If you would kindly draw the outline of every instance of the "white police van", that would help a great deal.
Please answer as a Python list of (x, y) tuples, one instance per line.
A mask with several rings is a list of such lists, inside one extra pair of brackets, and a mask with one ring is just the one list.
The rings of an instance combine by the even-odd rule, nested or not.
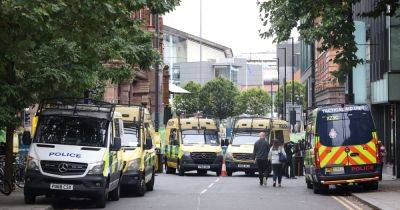
[(121, 114), (114, 112), (115, 108), (113, 104), (88, 99), (84, 100), (73, 99), (49, 100), (41, 104), (36, 115), (38, 124), (32, 140), (29, 133), (24, 133), (23, 138), (24, 143), (30, 144), (27, 163), (24, 192), (24, 199), (27, 204), (35, 203), (35, 198), (40, 195), (70, 197), (89, 198), (95, 200), (97, 207), (104, 208), (107, 200), (119, 200), (120, 194), (120, 181), (122, 173), (121, 149), (122, 121)]

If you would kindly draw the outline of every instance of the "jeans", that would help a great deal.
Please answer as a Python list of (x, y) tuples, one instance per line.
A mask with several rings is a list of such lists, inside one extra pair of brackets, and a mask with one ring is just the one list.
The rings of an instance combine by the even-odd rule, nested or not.
[(275, 184), (277, 177), (278, 179), (278, 184), (281, 184), (282, 176), (283, 169), (282, 164), (272, 164), (273, 176), (273, 180)]
[(268, 171), (269, 173), (268, 166), (268, 160), (261, 159), (257, 159), (256, 161), (258, 168), (259, 178), (261, 182), (263, 179), (263, 177), (266, 177), (267, 180), (268, 176)]

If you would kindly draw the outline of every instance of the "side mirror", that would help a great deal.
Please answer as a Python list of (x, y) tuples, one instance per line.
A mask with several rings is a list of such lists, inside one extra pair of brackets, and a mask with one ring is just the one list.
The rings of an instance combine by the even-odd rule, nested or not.
[(24, 131), (22, 137), (22, 143), (25, 145), (30, 145), (32, 141), (31, 134), (29, 131)]
[(153, 143), (151, 138), (146, 138), (146, 143), (145, 148), (147, 149), (151, 149), (153, 147)]
[(112, 149), (113, 151), (117, 151), (120, 150), (121, 146), (121, 138), (119, 137), (115, 137), (114, 140), (114, 144), (113, 142)]

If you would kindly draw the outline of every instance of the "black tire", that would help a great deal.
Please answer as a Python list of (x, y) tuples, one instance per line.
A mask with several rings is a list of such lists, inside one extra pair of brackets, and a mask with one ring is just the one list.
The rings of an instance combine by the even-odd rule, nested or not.
[(25, 204), (35, 204), (36, 198), (36, 196), (30, 193), (28, 193), (24, 192), (24, 200)]
[(246, 176), (254, 176), (255, 174), (256, 173), (251, 171), (247, 171), (245, 172)]
[(103, 192), (98, 196), (100, 197), (94, 198), (96, 203), (95, 204), (96, 208), (105, 208), (106, 206), (107, 197), (108, 197), (107, 193), (105, 191), (107, 190), (103, 189)]
[(135, 192), (136, 195), (141, 197), (145, 195), (146, 189), (146, 185), (144, 177), (144, 175), (140, 175), (138, 179), (136, 187)]
[(1, 180), (0, 183), (1, 181), (0, 186), (0, 192), (5, 195), (7, 196), (11, 194), (12, 190), (12, 188), (11, 184), (7, 181), (5, 180)]
[(329, 188), (329, 186), (328, 185), (324, 185), (319, 183), (314, 182), (313, 185), (313, 192), (316, 194), (326, 194), (328, 192)]
[(146, 187), (147, 191), (152, 191), (154, 190), (155, 176), (155, 171), (154, 173), (153, 171), (151, 180), (147, 183), (146, 182)]
[(221, 171), (217, 171), (216, 174), (216, 176), (221, 176)]
[(171, 167), (167, 166), (167, 174), (176, 174), (176, 169)]
[(115, 189), (110, 192), (109, 191), (109, 196), (108, 196), (110, 201), (117, 201), (121, 198), (120, 197), (121, 190), (119, 182), (118, 185)]
[(234, 171), (227, 170), (227, 174), (228, 176), (232, 176), (233, 172)]
[(364, 190), (370, 191), (374, 191), (378, 190), (379, 186), (379, 182), (377, 181), (372, 182), (364, 183), (363, 186)]
[(181, 167), (181, 166), (178, 162), (178, 175), (180, 176), (184, 176), (185, 172)]

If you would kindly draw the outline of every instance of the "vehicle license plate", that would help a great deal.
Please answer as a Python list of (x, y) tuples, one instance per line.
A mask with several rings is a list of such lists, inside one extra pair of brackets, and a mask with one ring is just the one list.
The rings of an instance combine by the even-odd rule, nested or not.
[(210, 169), (210, 165), (198, 165), (198, 169)]
[(50, 189), (57, 190), (69, 190), (69, 191), (73, 190), (73, 185), (69, 184), (56, 184), (52, 183), (51, 185), (50, 183)]
[(344, 174), (344, 167), (331, 167), (333, 168), (328, 168), (327, 171), (328, 172), (332, 174)]
[(238, 164), (238, 168), (250, 168), (250, 165), (246, 164)]

